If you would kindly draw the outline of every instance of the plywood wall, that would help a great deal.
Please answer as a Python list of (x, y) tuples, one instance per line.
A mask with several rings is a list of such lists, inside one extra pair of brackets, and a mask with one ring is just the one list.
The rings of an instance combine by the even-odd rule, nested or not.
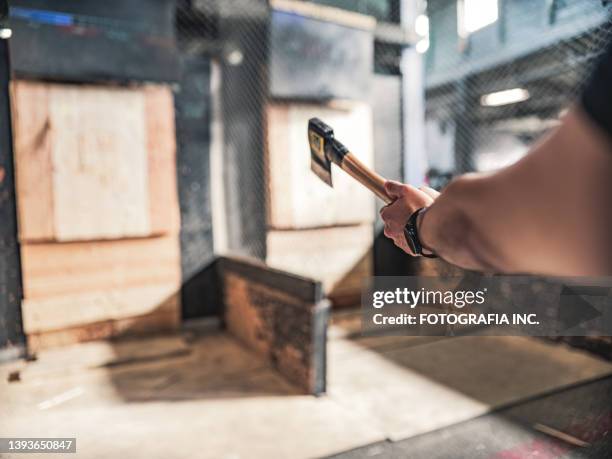
[(285, 377), (309, 394), (319, 394), (326, 391), (326, 347), (329, 301), (323, 298), (320, 285), (314, 281), (288, 273), (271, 269), (261, 263), (234, 258), (223, 257), (219, 261), (219, 276), (223, 286), (224, 319), (228, 332), (266, 360)]
[(363, 280), (372, 274), (373, 224), (376, 210), (374, 195), (334, 165), (332, 169), (334, 188), (327, 186), (310, 170), (310, 152), (307, 140), (307, 125), (310, 117), (318, 117), (334, 128), (336, 138), (346, 145), (350, 151), (371, 167), (374, 162), (372, 113), (369, 105), (361, 102), (334, 102), (326, 105), (285, 102), (278, 102), (267, 106), (267, 141), (268, 225), (266, 262), (275, 267), (322, 281), (326, 294), (337, 304), (358, 304)]
[(268, 255), (266, 261), (270, 266), (321, 281), (325, 292), (336, 305), (353, 305), (359, 303), (361, 290), (364, 280), (372, 275), (372, 261), (373, 229), (371, 224), (356, 225), (300, 230), (269, 231), (267, 237)]
[(24, 294), (23, 309), (24, 327), (32, 349), (115, 335), (128, 331), (176, 328), (179, 322), (180, 308), (177, 293), (180, 289), (179, 216), (176, 177), (176, 157), (173, 97), (170, 88), (160, 85), (129, 87), (90, 86), (21, 81), (13, 81), (12, 88), (16, 182)]
[(162, 86), (135, 88), (121, 88), (69, 85), (16, 81), (12, 88), (15, 141), (15, 154), (20, 236), (22, 242), (46, 240), (67, 241), (140, 237), (171, 232), (178, 228), (178, 207), (176, 203), (176, 177), (173, 104), (170, 90)]
[(309, 118), (316, 116), (334, 128), (336, 137), (367, 165), (373, 166), (372, 114), (368, 104), (346, 102), (327, 106), (310, 104), (280, 103), (270, 104), (267, 113), (267, 144), (269, 203), (268, 226), (275, 229), (297, 229), (374, 222), (374, 196), (335, 166), (333, 172), (334, 189), (329, 187), (313, 174), (310, 168), (310, 152), (307, 140), (307, 127)]

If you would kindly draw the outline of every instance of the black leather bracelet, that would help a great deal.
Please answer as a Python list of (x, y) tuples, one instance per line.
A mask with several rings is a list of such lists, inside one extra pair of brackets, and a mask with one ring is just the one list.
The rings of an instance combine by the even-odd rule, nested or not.
[(434, 253), (428, 254), (423, 253), (423, 247), (420, 241), (417, 225), (417, 219), (419, 215), (425, 208), (424, 207), (416, 210), (410, 217), (404, 229), (404, 234), (408, 245), (415, 255), (419, 256), (423, 256), (429, 258), (439, 258)]

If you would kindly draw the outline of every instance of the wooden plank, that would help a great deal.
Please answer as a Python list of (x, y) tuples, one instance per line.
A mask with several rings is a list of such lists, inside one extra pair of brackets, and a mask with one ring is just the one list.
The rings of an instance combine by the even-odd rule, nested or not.
[(15, 150), (18, 190), (20, 237), (22, 241), (58, 240), (63, 241), (100, 239), (140, 236), (178, 232), (180, 224), (176, 171), (176, 154), (173, 97), (169, 87), (159, 85), (131, 88), (116, 88), (104, 86), (83, 86), (20, 81), (12, 83)]
[(300, 230), (270, 231), (267, 236), (267, 263), (273, 267), (319, 280), (323, 283), (326, 294), (335, 304), (359, 303), (363, 281), (372, 274), (372, 256), (373, 230), (370, 224), (365, 225)]
[(217, 263), (221, 272), (229, 271), (238, 274), (251, 280), (277, 290), (281, 290), (286, 294), (306, 302), (318, 302), (324, 298), (320, 282), (314, 282), (313, 279), (301, 276), (277, 269), (275, 269), (256, 259), (233, 256), (231, 257), (222, 257), (218, 259)]
[(52, 177), (53, 163), (51, 145), (51, 122), (49, 112), (49, 89), (48, 85), (23, 81), (13, 81), (11, 85), (12, 111), (17, 200), (18, 208), (19, 237), (21, 241), (49, 240), (54, 238), (54, 210)]
[(21, 249), (24, 295), (25, 299), (43, 299), (52, 297), (94, 291), (100, 291), (159, 284), (171, 284), (180, 282), (180, 257), (178, 235), (170, 236), (112, 241), (61, 243), (22, 244)]
[[(268, 105), (266, 116), (267, 129), (266, 136), (265, 172), (268, 185), (267, 203), (268, 213), (268, 225), (273, 227), (290, 226), (294, 225), (294, 212), (291, 185), (294, 179), (292, 175), (292, 162), (289, 158), (290, 152), (284, 149), (290, 144), (288, 128), (289, 124), (289, 104), (280, 104)], [(283, 159), (283, 154), (288, 157)]]
[(155, 313), (142, 316), (126, 318), (112, 321), (113, 329), (112, 337), (119, 337), (145, 335), (155, 333), (177, 331), (180, 327), (181, 322), (180, 307), (172, 310), (161, 310)]
[(150, 234), (157, 234), (178, 233), (180, 226), (177, 180), (176, 157), (176, 143), (173, 96), (170, 87), (154, 85), (147, 85), (145, 91), (146, 145), (148, 156), (148, 183), (150, 222)]
[[(310, 281), (313, 285), (311, 298), (299, 297), (293, 294), (293, 287), (284, 288), (296, 278), (289, 274), (286, 280), (274, 286), (267, 282), (260, 281), (267, 271), (266, 267), (249, 264), (246, 269), (236, 269), (242, 261), (234, 259), (231, 263), (220, 263), (220, 274), (224, 289), (224, 317), (229, 333), (244, 343), (251, 349), (261, 355), (285, 377), (307, 393), (320, 393), (325, 391), (326, 351), (327, 322), (328, 318), (329, 304), (326, 299), (320, 299), (316, 282)], [(297, 279), (300, 284), (306, 279)], [(277, 278), (282, 274), (275, 272)]]
[(49, 88), (49, 116), (52, 124), (53, 188), (56, 239), (60, 241), (87, 240), (150, 235), (147, 166), (144, 113), (145, 108), (143, 91), (138, 89), (51, 84)]
[(335, 166), (333, 172), (334, 189), (327, 186), (310, 170), (310, 152), (306, 137), (307, 122), (309, 118), (317, 116), (333, 127), (336, 135), (349, 149), (367, 165), (373, 165), (372, 113), (368, 104), (348, 103), (335, 103), (327, 106), (310, 104), (273, 104), (268, 106), (267, 113), (268, 118), (267, 171), (269, 195), (268, 225), (275, 229), (296, 229), (373, 222), (375, 212), (373, 194)]
[(160, 312), (176, 312), (180, 310), (179, 301), (180, 283), (168, 284), (91, 292), (41, 299), (25, 299), (22, 304), (24, 329), (28, 334), (53, 330), (61, 330), (86, 324), (156, 314)]
[(320, 5), (301, 1), (289, 0), (272, 0), (270, 3), (273, 9), (287, 12), (309, 17), (320, 20), (332, 22), (354, 28), (369, 30), (373, 30), (376, 26), (376, 20), (374, 17), (343, 9), (325, 5)]
[(180, 327), (180, 315), (174, 311), (161, 311), (161, 312), (141, 317), (116, 320), (110, 320), (84, 325), (62, 330), (27, 334), (28, 351), (35, 352), (46, 349), (90, 341), (125, 336), (133, 336), (175, 331)]

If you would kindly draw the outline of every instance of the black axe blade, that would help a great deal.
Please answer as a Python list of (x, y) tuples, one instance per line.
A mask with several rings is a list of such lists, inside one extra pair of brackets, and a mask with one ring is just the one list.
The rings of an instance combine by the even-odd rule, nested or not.
[(334, 134), (333, 129), (318, 118), (310, 118), (308, 125), (308, 138), (311, 155), (311, 170), (322, 180), (330, 186), (333, 187), (331, 171), (331, 161), (327, 153), (328, 146), (334, 138)]
[(308, 138), (311, 157), (311, 170), (323, 181), (333, 188), (331, 169), (331, 164), (334, 163), (386, 203), (390, 203), (394, 200), (385, 192), (385, 179), (359, 160), (339, 141), (335, 138), (333, 129), (318, 118), (311, 118), (308, 123)]

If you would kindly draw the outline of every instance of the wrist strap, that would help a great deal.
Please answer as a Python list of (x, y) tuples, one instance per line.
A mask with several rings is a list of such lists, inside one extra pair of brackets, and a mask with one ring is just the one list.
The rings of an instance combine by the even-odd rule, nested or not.
[(419, 255), (428, 258), (439, 258), (434, 252), (427, 254), (423, 252), (423, 247), (421, 243), (418, 231), (417, 223), (417, 219), (420, 213), (425, 210), (425, 206), (416, 210), (410, 217), (405, 227), (405, 236), (409, 245), (416, 255)]

